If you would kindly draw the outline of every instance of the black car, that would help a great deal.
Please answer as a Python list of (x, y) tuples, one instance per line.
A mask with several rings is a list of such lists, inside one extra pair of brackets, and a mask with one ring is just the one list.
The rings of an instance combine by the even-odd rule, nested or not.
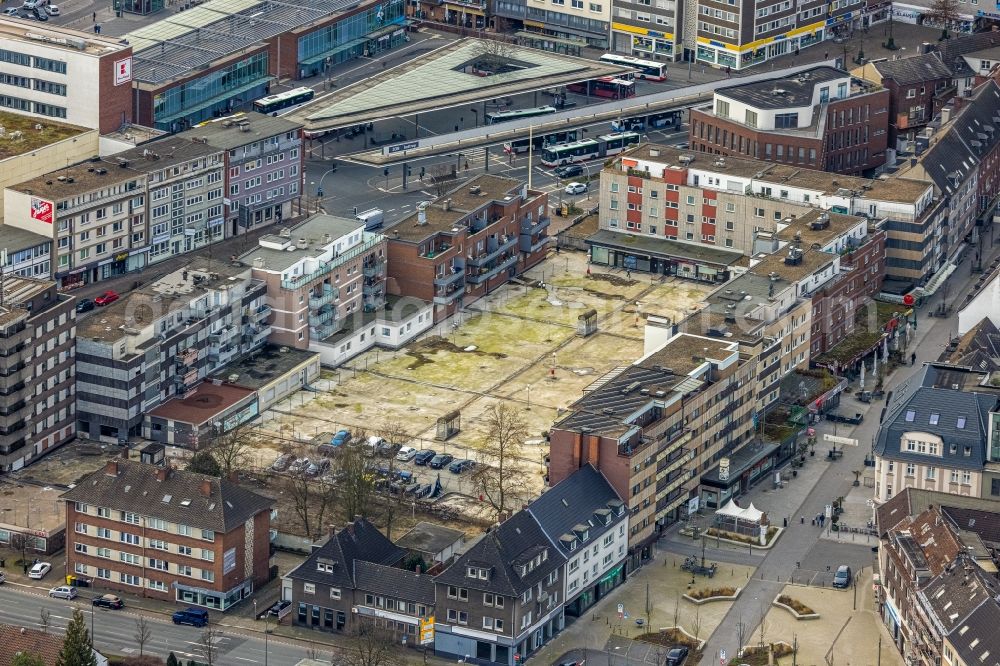
[(454, 460), (453, 455), (443, 453), (435, 456), (429, 461), (429, 467), (433, 469), (442, 469)]
[(107, 594), (93, 598), (92, 605), (96, 607), (100, 607), (112, 609), (120, 609), (124, 607), (124, 602), (117, 596), (113, 594)]
[(281, 612), (286, 608), (291, 605), (291, 601), (287, 600), (283, 600), (275, 603), (268, 609), (267, 614), (274, 616), (280, 616)]
[(554, 173), (561, 178), (564, 179), (570, 178), (582, 174), (584, 169), (579, 165), (566, 165), (554, 169)]
[(665, 660), (665, 666), (682, 666), (685, 662), (689, 653), (689, 648), (685, 646), (679, 646), (670, 649), (667, 653)]
[(35, 18), (40, 21), (48, 21), (49, 17), (47, 13), (44, 9), (40, 7), (36, 7), (34, 11)]
[(422, 450), (415, 456), (413, 460), (414, 464), (421, 466), (425, 466), (437, 455), (435, 451), (427, 449), (429, 450)]
[(459, 474), (474, 467), (476, 463), (474, 461), (467, 459), (462, 459), (455, 461), (449, 465), (449, 471), (455, 474)]
[(76, 305), (76, 311), (79, 313), (90, 311), (95, 309), (96, 305), (92, 299), (85, 298), (79, 301)]

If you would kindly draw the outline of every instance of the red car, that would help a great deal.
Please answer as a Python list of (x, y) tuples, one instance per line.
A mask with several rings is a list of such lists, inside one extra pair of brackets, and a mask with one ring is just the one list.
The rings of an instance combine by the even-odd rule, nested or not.
[(119, 294), (112, 290), (108, 290), (101, 295), (95, 298), (94, 301), (98, 306), (103, 306), (111, 304), (119, 299)]

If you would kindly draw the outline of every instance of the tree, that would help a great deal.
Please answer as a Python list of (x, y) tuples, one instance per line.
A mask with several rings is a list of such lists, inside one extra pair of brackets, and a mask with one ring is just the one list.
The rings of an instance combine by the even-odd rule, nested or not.
[(749, 628), (743, 618), (742, 614), (740, 614), (736, 626), (737, 647), (736, 656), (740, 656), (742, 651), (745, 646)]
[(20, 652), (15, 654), (10, 663), (11, 666), (45, 666), (44, 660), (36, 654), (28, 652)]
[(166, 666), (181, 666), (180, 662), (175, 655), (171, 650), (166, 661)]
[(218, 649), (217, 644), (221, 637), (221, 632), (212, 627), (206, 627), (198, 641), (198, 645), (202, 650), (204, 662), (208, 666), (213, 666), (218, 655)]
[[(385, 533), (388, 538), (392, 539), (392, 529), (395, 518), (404, 507), (404, 496), (402, 492), (396, 493), (389, 492), (382, 502), (382, 516), (385, 526)], [(409, 443), (411, 437), (401, 423), (395, 422), (382, 427), (377, 431), (377, 435), (390, 444), (394, 445), (391, 451), (396, 447)], [(396, 464), (394, 455), (390, 455), (387, 461), (390, 478), (394, 475)]]
[(194, 454), (188, 466), (188, 471), (194, 472), (216, 477), (221, 477), (221, 468), (211, 451), (203, 450)]
[(248, 422), (237, 426), (226, 432), (220, 433), (211, 438), (208, 447), (220, 467), (220, 476), (227, 477), (248, 467), (251, 461), (253, 451), (256, 443), (252, 427)]
[(695, 638), (698, 639), (700, 638), (700, 632), (702, 621), (700, 614), (701, 605), (696, 605), (695, 610), (695, 614), (692, 623), (692, 628)]
[(403, 568), (409, 571), (417, 571), (419, 567), (420, 572), (427, 573), (428, 567), (422, 556), (416, 553), (411, 553), (408, 557), (404, 559)]
[(475, 69), (493, 74), (503, 73), (511, 62), (516, 58), (518, 51), (518, 46), (513, 42), (506, 39), (499, 38), (495, 39), (482, 39), (475, 42), (475, 58), (474, 65)]
[(957, 0), (934, 0), (928, 13), (934, 19), (942, 24), (942, 33), (941, 40), (949, 39), (949, 28), (957, 22), (959, 18), (959, 6)]
[(56, 662), (56, 666), (97, 666), (97, 661), (94, 654), (92, 641), (86, 626), (82, 611), (77, 607), (74, 611), (66, 630), (66, 634)]
[(758, 647), (762, 650), (765, 644), (766, 621), (767, 607), (761, 602), (760, 609), (759, 640)]
[(362, 622), (358, 629), (351, 637), (343, 652), (342, 663), (346, 666), (402, 666), (405, 662), (400, 653), (398, 642), (392, 633), (369, 622)]
[(322, 482), (314, 483), (303, 475), (290, 475), (283, 478), (280, 483), (283, 492), (287, 493), (292, 502), (293, 508), (302, 525), (307, 537), (311, 539), (317, 539), (322, 534), (324, 527), (324, 518), (334, 496), (334, 486)]
[(340, 472), (339, 481), (336, 488), (336, 502), (340, 520), (346, 522), (352, 521), (355, 516), (373, 516), (372, 506), (375, 493), (376, 471), (375, 457), (366, 450), (367, 433), (361, 432), (352, 437), (352, 442), (342, 447), (338, 454), (336, 463)]
[(148, 655), (143, 655), (141, 656), (131, 656), (124, 659), (121, 666), (164, 666), (164, 661), (159, 657)]
[(134, 637), (139, 650), (139, 656), (143, 656), (144, 646), (150, 640), (152, 633), (152, 628), (144, 615), (140, 615), (135, 622), (136, 629)]
[(50, 612), (44, 608), (40, 608), (40, 614), (39, 625), (40, 629), (43, 634), (47, 634), (49, 628), (51, 624), (50, 616)]
[(527, 428), (520, 414), (512, 407), (505, 403), (497, 403), (488, 408), (483, 416), (487, 429), (487, 433), (481, 447), (481, 459), (474, 471), (472, 481), (475, 489), (494, 510), (498, 520), (514, 504), (524, 487), (523, 473), (516, 460), (521, 455), (521, 448), (528, 434)]

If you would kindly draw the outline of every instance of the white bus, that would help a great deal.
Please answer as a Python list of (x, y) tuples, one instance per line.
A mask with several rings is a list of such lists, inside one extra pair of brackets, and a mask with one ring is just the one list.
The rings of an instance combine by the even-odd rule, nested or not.
[(302, 104), (311, 100), (315, 96), (315, 91), (308, 87), (301, 87), (290, 90), (263, 97), (253, 102), (253, 110), (269, 115), (274, 112), (283, 111)]
[(553, 167), (576, 162), (581, 162), (602, 157), (615, 155), (622, 152), (630, 146), (638, 144), (640, 140), (640, 134), (633, 132), (618, 133), (603, 135), (595, 139), (587, 139), (546, 147), (542, 153), (542, 163), (546, 166)]
[(636, 77), (656, 81), (665, 81), (667, 78), (667, 64), (643, 59), (630, 56), (609, 53), (601, 56), (600, 60), (604, 62), (631, 67), (637, 70)]
[(501, 111), (489, 112), (485, 114), (485, 121), (488, 125), (517, 119), (552, 114), (558, 110), (551, 106), (543, 106), (541, 107), (522, 109), (516, 109)]

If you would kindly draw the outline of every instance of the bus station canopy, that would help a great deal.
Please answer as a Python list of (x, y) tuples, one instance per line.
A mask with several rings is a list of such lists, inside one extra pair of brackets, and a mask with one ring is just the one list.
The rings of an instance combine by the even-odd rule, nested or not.
[(483, 54), (491, 50), (484, 40), (468, 38), (454, 42), (330, 94), (324, 95), (286, 115), (288, 119), (302, 123), (307, 131), (319, 131), (446, 109), (462, 105), (474, 104), (501, 97), (560, 87), (571, 83), (607, 76), (617, 76), (632, 70), (626, 67), (543, 51), (527, 47), (510, 45), (505, 56), (508, 66), (507, 71), (485, 75), (472, 72), (472, 64), (483, 58)]

